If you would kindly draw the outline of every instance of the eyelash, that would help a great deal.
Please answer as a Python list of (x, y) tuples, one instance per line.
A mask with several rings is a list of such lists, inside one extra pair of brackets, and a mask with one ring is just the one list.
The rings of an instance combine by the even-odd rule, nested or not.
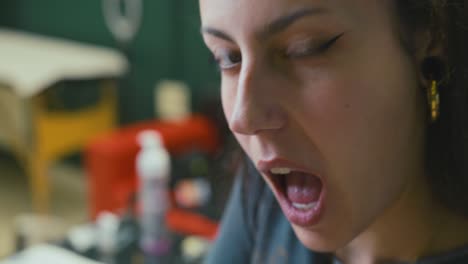
[[(224, 51), (220, 54), (222, 55), (215, 56), (217, 55), (212, 55), (210, 60), (216, 67), (219, 71), (222, 71), (231, 69), (238, 65), (242, 60), (242, 56), (240, 52), (230, 51)], [(239, 60), (234, 62), (228, 63), (226, 66), (226, 60)], [(222, 65), (225, 64), (224, 66)]]
[[(283, 53), (283, 57), (291, 59), (298, 59), (311, 56), (318, 55), (326, 51), (333, 46), (336, 42), (345, 33), (343, 33), (336, 36), (322, 44), (318, 46), (314, 44), (308, 44), (305, 48), (301, 47), (302, 51), (294, 51), (294, 49), (290, 51), (287, 48)], [(226, 50), (221, 53), (221, 55), (212, 55), (211, 62), (215, 64), (218, 71), (226, 71), (235, 68), (238, 64), (242, 62), (242, 56), (240, 52), (236, 51), (232, 51)], [(226, 63), (227, 60), (230, 60), (231, 62)]]
[(312, 56), (321, 54), (325, 52), (334, 45), (337, 41), (345, 33), (342, 33), (323, 43), (319, 45), (311, 44), (306, 44), (305, 47), (301, 47), (295, 50), (294, 49), (294, 48), (290, 50), (286, 49), (283, 54), (285, 58), (296, 59)]

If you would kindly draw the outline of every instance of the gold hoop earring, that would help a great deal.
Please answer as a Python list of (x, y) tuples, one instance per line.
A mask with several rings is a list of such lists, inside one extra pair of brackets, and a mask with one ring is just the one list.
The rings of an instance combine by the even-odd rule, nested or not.
[(440, 113), (440, 101), (438, 89), (437, 85), (437, 81), (433, 80), (432, 80), (430, 89), (428, 89), (428, 95), (427, 93), (429, 107), (430, 113), (431, 122), (435, 122), (438, 118)]

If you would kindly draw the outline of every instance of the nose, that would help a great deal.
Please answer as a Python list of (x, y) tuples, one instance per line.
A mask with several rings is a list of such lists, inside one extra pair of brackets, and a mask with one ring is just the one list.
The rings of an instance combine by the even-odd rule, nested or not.
[(236, 133), (247, 135), (255, 135), (262, 131), (267, 131), (278, 130), (285, 126), (287, 119), (286, 113), (281, 105), (280, 89), (286, 87), (279, 87), (280, 83), (275, 80), (276, 78), (274, 74), (263, 67), (252, 63), (241, 70), (234, 96), (231, 100), (234, 100), (233, 106), (231, 114), (228, 118), (228, 122), (231, 130)]

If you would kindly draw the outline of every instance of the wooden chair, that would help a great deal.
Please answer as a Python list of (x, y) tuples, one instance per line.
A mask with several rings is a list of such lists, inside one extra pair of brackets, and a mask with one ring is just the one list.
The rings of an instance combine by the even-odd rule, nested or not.
[[(48, 212), (50, 204), (50, 191), (48, 170), (53, 163), (64, 156), (81, 150), (91, 137), (99, 133), (113, 129), (116, 123), (116, 85), (115, 78), (123, 73), (127, 67), (126, 60), (117, 52), (93, 46), (53, 39), (0, 29), (0, 57), (5, 59), (0, 61), (0, 119), (3, 123), (0, 127), (0, 143), (14, 154), (25, 169), (29, 177), (33, 206), (36, 211)], [(96, 104), (77, 110), (56, 110), (52, 111), (47, 108), (45, 90), (50, 88), (62, 80), (98, 79), (99, 83), (100, 98)], [(32, 77), (27, 75), (27, 71), (31, 72)], [(44, 73), (42, 78), (40, 72)]]

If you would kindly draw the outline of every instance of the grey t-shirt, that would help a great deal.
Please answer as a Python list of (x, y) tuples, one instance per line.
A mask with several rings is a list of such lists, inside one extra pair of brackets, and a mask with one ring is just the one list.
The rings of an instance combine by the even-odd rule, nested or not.
[[(236, 179), (226, 208), (223, 217), (219, 235), (205, 262), (207, 264), (242, 264), (246, 263), (261, 264), (286, 264), (297, 263), (320, 264), (342, 264), (330, 254), (315, 253), (304, 247), (295, 235), (289, 223), (283, 214), (271, 191), (264, 183), (260, 176), (252, 166), (248, 166)], [(468, 264), (468, 246), (440, 255), (422, 259), (416, 264)]]

